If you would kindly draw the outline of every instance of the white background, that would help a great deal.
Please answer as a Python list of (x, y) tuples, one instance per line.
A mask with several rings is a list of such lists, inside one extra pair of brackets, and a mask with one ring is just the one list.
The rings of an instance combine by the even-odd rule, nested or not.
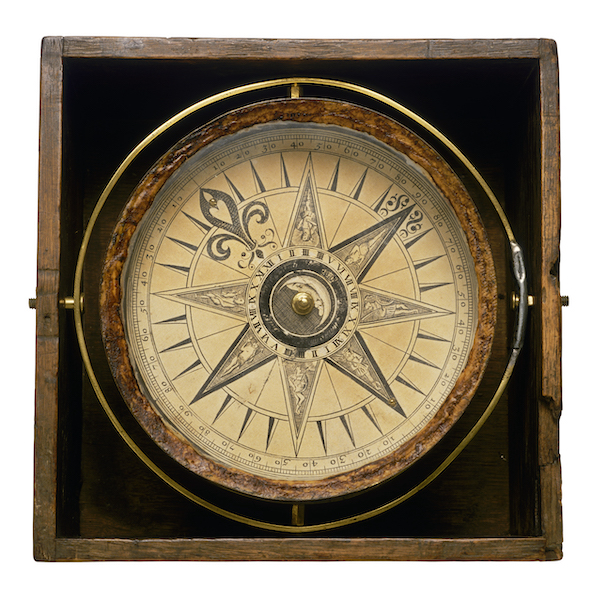
[[(222, 2), (104, 0), (92, 3), (54, 0), (4, 6), (1, 22), (1, 164), (3, 188), (0, 198), (3, 227), (0, 237), (2, 328), (0, 332), (2, 360), (1, 493), (0, 569), (4, 599), (25, 598), (37, 593), (45, 599), (154, 599), (170, 597), (205, 598), (212, 593), (220, 599), (319, 599), (334, 595), (336, 599), (439, 599), (528, 599), (534, 596), (577, 599), (598, 599), (594, 544), (598, 536), (598, 390), (598, 319), (594, 309), (598, 286), (598, 229), (600, 225), (598, 185), (598, 68), (597, 37), (598, 19), (589, 0), (507, 0), (491, 3), (463, 0), (411, 3), (385, 0), (330, 2), (323, 0)], [(195, 564), (156, 563), (42, 564), (32, 560), (32, 531), (35, 313), (27, 308), (27, 299), (36, 295), (37, 166), (40, 43), (43, 36), (85, 36), (104, 36), (329, 38), (555, 38), (560, 60), (562, 153), (562, 293), (571, 296), (571, 306), (563, 311), (563, 416), (561, 422), (565, 556), (560, 563), (275, 563)]]

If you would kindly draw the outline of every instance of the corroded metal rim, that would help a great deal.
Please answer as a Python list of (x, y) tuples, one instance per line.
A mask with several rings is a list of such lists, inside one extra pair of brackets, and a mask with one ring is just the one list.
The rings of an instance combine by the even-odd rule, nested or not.
[[(227, 488), (254, 496), (275, 500), (298, 501), (321, 500), (357, 492), (381, 483), (403, 471), (433, 447), (464, 412), (481, 380), (491, 351), (496, 318), (496, 283), (492, 255), (483, 225), (474, 204), (463, 185), (447, 164), (424, 142), (404, 127), (382, 115), (357, 106), (330, 100), (296, 99), (271, 101), (236, 110), (187, 136), (154, 165), (133, 192), (112, 235), (104, 267), (100, 299), (101, 325), (108, 360), (122, 395), (138, 421), (163, 450), (191, 471)], [(197, 152), (221, 138), (260, 124), (280, 121), (316, 123), (339, 126), (371, 135), (403, 154), (426, 171), (452, 207), (465, 234), (473, 260), (478, 281), (477, 326), (468, 362), (450, 393), (434, 417), (419, 433), (393, 452), (360, 468), (319, 480), (293, 481), (270, 479), (222, 465), (185, 442), (165, 424), (141, 390), (129, 355), (121, 311), (123, 269), (135, 231), (161, 188), (183, 163)]]
[[(82, 303), (81, 286), (84, 262), (93, 229), (104, 204), (118, 181), (135, 157), (155, 139), (185, 117), (209, 105), (230, 97), (261, 89), (291, 85), (292, 89), (303, 84), (314, 84), (358, 92), (389, 106), (411, 119), (432, 134), (461, 161), (479, 184), (496, 210), (504, 228), (515, 257), (522, 257), (503, 209), (485, 181), (468, 159), (442, 134), (417, 115), (391, 99), (355, 84), (314, 78), (290, 78), (262, 82), (239, 87), (208, 98), (190, 107), (163, 124), (148, 136), (130, 153), (119, 167), (105, 188), (92, 214), (82, 242), (75, 275), (74, 291), (76, 331), (83, 359), (89, 378), (102, 406), (116, 429), (134, 452), (147, 466), (178, 492), (200, 505), (225, 517), (261, 528), (282, 532), (306, 533), (335, 528), (361, 521), (378, 515), (400, 504), (418, 492), (441, 474), (469, 443), (489, 417), (502, 395), (514, 368), (520, 345), (518, 341), (513, 344), (513, 352), (507, 364), (503, 378), (494, 396), (476, 424), (449, 456), (426, 479), (403, 495), (382, 506), (361, 514), (326, 523), (303, 525), (272, 524), (246, 517), (223, 509), (199, 497), (176, 482), (152, 462), (123, 428), (108, 404), (91, 366), (82, 325)], [(521, 289), (526, 290), (524, 278), (519, 282)], [(519, 322), (523, 321), (524, 308), (520, 313)]]

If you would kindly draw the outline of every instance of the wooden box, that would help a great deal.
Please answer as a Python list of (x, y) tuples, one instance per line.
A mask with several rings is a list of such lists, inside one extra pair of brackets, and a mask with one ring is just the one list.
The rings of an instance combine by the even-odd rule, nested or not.
[[(38, 261), (34, 553), (37, 560), (434, 560), (537, 560), (560, 559), (562, 538), (558, 424), (561, 408), (561, 302), (559, 290), (559, 247), (560, 219), (558, 69), (555, 43), (545, 40), (263, 40), (85, 38), (46, 38), (42, 44)], [(78, 253), (86, 223), (105, 185), (128, 152), (153, 129), (179, 111), (205, 97), (240, 84), (291, 75), (328, 78), (356, 83), (386, 94), (435, 125), (470, 158), (500, 200), (525, 254), (531, 300), (524, 347), (510, 384), (489, 420), (458, 458), (432, 484), (398, 507), (365, 522), (311, 535), (286, 535), (265, 531), (219, 517), (183, 497), (144, 467), (124, 442), (101, 409), (84, 369), (69, 305)], [(493, 360), (474, 403), (486, 404), (501, 376), (511, 337), (511, 275), (501, 229), (481, 206), (497, 254), (500, 318)], [(97, 328), (94, 268), (92, 264), (85, 282), (85, 328)], [(99, 261), (120, 206), (118, 201), (100, 225), (93, 264)], [(121, 202), (144, 171), (140, 164), (124, 183)], [(461, 437), (469, 426), (467, 422), (454, 428), (450, 436)], [(93, 345), (89, 352), (101, 361), (103, 348)]]

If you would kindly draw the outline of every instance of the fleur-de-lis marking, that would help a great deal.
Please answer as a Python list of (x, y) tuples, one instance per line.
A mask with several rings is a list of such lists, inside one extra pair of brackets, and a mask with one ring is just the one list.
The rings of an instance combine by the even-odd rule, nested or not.
[(231, 250), (229, 242), (240, 242), (248, 251), (242, 251), (238, 263), (239, 268), (249, 267), (256, 255), (260, 260), (265, 257), (264, 253), (261, 249), (268, 245), (276, 246), (273, 241), (274, 231), (269, 228), (260, 237), (261, 243), (257, 242), (252, 235), (249, 227), (252, 220), (259, 225), (266, 223), (270, 215), (267, 205), (260, 201), (253, 202), (244, 207), (241, 217), (234, 199), (226, 193), (219, 190), (205, 188), (200, 190), (200, 208), (206, 220), (212, 225), (227, 232), (214, 234), (208, 241), (207, 252), (212, 259), (218, 261), (226, 261), (231, 255)]

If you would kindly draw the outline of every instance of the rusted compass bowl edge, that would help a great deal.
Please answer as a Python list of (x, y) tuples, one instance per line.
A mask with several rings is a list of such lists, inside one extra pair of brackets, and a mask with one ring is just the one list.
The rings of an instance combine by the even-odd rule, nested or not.
[[(190, 471), (228, 489), (266, 499), (299, 502), (332, 498), (358, 492), (383, 482), (405, 470), (439, 442), (466, 409), (483, 377), (491, 352), (496, 321), (497, 305), (496, 278), (492, 254), (481, 218), (465, 187), (445, 161), (428, 145), (409, 130), (385, 116), (355, 105), (329, 100), (292, 99), (262, 103), (242, 108), (226, 115), (195, 131), (179, 143), (153, 166), (131, 195), (111, 236), (103, 268), (100, 290), (101, 330), (108, 361), (115, 380), (128, 407), (147, 433), (161, 449)], [(122, 274), (135, 231), (160, 189), (185, 161), (203, 147), (220, 138), (258, 124), (285, 120), (290, 121), (336, 125), (369, 134), (407, 156), (426, 171), (453, 208), (463, 229), (474, 261), (478, 282), (478, 324), (467, 364), (442, 406), (431, 421), (413, 438), (385, 457), (351, 471), (319, 480), (301, 481), (273, 480), (228, 467), (202, 454), (176, 434), (159, 416), (141, 390), (130, 358), (122, 315)]]

